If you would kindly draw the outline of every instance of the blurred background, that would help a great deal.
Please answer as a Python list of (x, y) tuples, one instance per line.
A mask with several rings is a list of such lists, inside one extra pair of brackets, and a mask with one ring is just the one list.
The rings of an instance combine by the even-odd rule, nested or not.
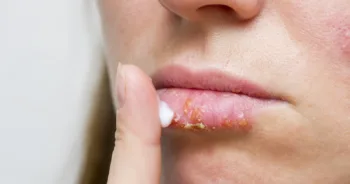
[(0, 147), (0, 184), (42, 184), (105, 183), (113, 141), (114, 123), (113, 109), (110, 103), (110, 95), (102, 55), (97, 12), (93, 1), (81, 0), (0, 0)]

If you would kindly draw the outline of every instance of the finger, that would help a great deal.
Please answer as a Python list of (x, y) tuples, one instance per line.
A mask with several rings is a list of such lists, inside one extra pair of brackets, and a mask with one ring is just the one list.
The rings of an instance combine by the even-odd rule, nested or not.
[(131, 65), (123, 65), (119, 64), (117, 74), (117, 96), (118, 100), (117, 109), (117, 127), (115, 148), (113, 153), (108, 182), (108, 184), (158, 184), (160, 179), (161, 155), (160, 143), (161, 129), (161, 125), (158, 113), (158, 101), (156, 92), (149, 77), (136, 67)]

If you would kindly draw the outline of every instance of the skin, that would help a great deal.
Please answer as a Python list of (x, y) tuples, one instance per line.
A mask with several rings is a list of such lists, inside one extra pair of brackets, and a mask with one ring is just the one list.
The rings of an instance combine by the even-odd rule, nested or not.
[[(195, 70), (199, 69), (214, 68), (230, 74), (242, 76), (270, 90), (275, 94), (282, 97), (286, 103), (263, 110), (254, 120), (254, 129), (249, 135), (241, 136), (229, 135), (176, 133), (164, 131), (162, 135), (162, 146), (157, 142), (160, 138), (160, 125), (146, 126), (143, 120), (118, 119), (117, 127), (127, 124), (137, 130), (139, 134), (131, 133), (137, 141), (117, 141), (116, 147), (122, 143), (126, 149), (118, 157), (115, 150), (109, 183), (157, 183), (160, 176), (159, 148), (162, 148), (162, 183), (172, 184), (213, 183), (232, 183), (241, 184), (254, 183), (303, 184), (307, 183), (328, 184), (339, 184), (350, 183), (350, 19), (350, 0), (344, 0), (245, 0), (228, 1), (212, 0), (205, 1), (197, 0), (100, 0), (100, 7), (106, 43), (106, 52), (112, 85), (116, 90), (114, 97), (117, 105), (117, 95), (121, 85), (116, 81), (117, 62), (135, 65), (142, 70), (127, 65), (124, 73), (139, 76), (139, 80), (128, 82), (128, 86), (143, 86), (150, 94), (140, 94), (134, 91), (134, 98), (150, 98), (153, 111), (146, 105), (139, 110), (146, 112), (149, 121), (156, 121), (156, 99), (154, 89), (150, 83), (142, 81), (161, 67), (171, 64), (178, 64)], [(142, 150), (155, 149), (147, 157), (132, 150), (131, 145)], [(129, 109), (117, 114), (122, 117), (131, 117)], [(128, 137), (131, 128), (121, 128), (122, 135)], [(149, 167), (143, 170), (140, 166), (146, 160)], [(232, 9), (220, 8), (214, 5), (223, 5)], [(132, 176), (136, 174), (143, 176), (138, 179)], [(118, 181), (118, 173), (124, 180)], [(133, 168), (126, 171), (122, 169), (127, 167)], [(143, 134), (159, 136), (150, 136), (142, 137)]]

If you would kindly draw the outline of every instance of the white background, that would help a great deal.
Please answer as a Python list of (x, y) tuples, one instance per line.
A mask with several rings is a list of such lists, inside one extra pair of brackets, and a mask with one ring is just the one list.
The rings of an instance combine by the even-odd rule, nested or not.
[(97, 41), (91, 37), (92, 30), (90, 25), (93, 21), (87, 0), (0, 0), (0, 184), (69, 184), (77, 183), (82, 167), (84, 144), (84, 134), (87, 124), (88, 115), (91, 109), (93, 95), (99, 79), (102, 67)]

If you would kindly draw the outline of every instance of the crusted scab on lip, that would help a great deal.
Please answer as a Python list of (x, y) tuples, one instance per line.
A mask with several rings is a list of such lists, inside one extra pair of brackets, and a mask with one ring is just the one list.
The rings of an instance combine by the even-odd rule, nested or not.
[(174, 113), (173, 117), (169, 126), (171, 128), (180, 129), (188, 131), (213, 131), (223, 129), (230, 129), (236, 131), (248, 131), (252, 129), (252, 125), (245, 119), (245, 115), (241, 114), (238, 120), (232, 120), (225, 116), (220, 124), (214, 124), (210, 122), (205, 122), (203, 117), (204, 109), (206, 108), (199, 106), (193, 106), (191, 99), (187, 99), (184, 103), (183, 108), (183, 113)]
[(183, 109), (185, 115), (186, 114), (187, 115), (189, 111), (189, 109), (191, 105), (191, 100), (189, 99), (188, 98), (185, 102)]
[(169, 127), (175, 128), (179, 128), (184, 130), (193, 131), (207, 131), (211, 130), (210, 128), (203, 123), (202, 122), (196, 123), (190, 123), (188, 122), (184, 123), (180, 123), (174, 119), (170, 125)]
[(184, 128), (190, 130), (205, 130), (206, 128), (206, 126), (202, 123), (198, 123), (192, 124), (189, 123), (185, 124)]
[[(181, 118), (179, 114), (175, 113), (171, 123), (169, 127), (175, 128), (179, 128), (181, 129), (194, 131), (209, 130), (209, 129), (204, 123), (200, 121), (201, 119), (199, 110), (191, 112), (191, 115), (188, 115), (189, 117), (190, 122), (186, 122), (182, 119)], [(197, 113), (192, 113), (195, 112)]]
[(175, 117), (180, 117), (177, 115), (175, 115), (174, 118), (169, 127), (177, 129), (180, 129), (188, 131), (197, 131), (195, 132), (202, 131), (212, 131), (226, 129), (231, 129), (235, 131), (242, 131), (247, 132), (252, 129), (252, 127), (246, 120), (232, 121), (228, 121), (230, 120), (225, 121), (221, 124), (217, 126), (211, 125), (213, 126), (209, 126), (207, 125), (203, 122), (181, 122)]

